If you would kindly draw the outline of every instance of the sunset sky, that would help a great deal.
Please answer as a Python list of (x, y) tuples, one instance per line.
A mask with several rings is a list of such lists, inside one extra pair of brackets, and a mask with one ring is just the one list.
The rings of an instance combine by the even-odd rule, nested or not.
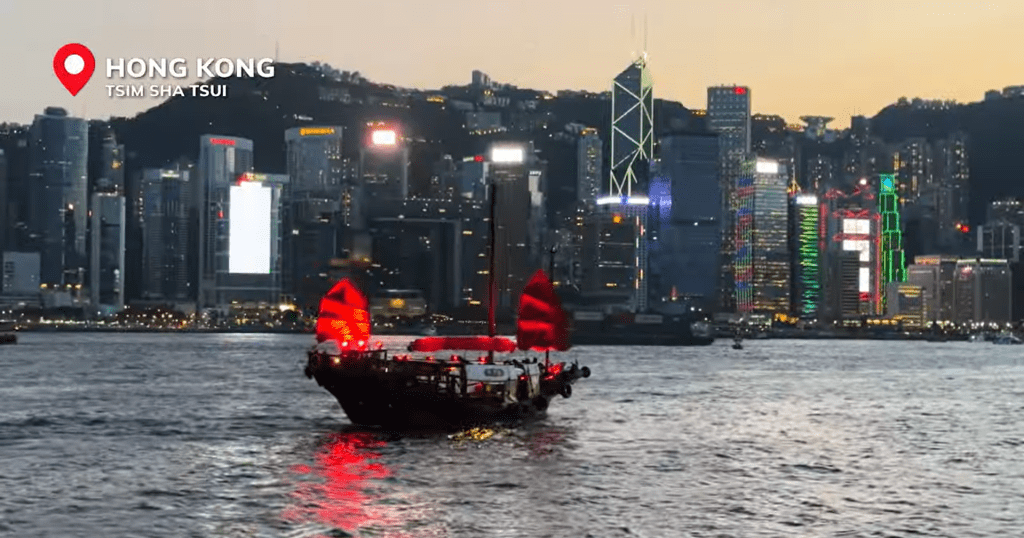
[[(648, 18), (647, 47), (657, 97), (679, 101), (689, 108), (704, 108), (708, 85), (737, 83), (751, 86), (754, 112), (779, 114), (794, 122), (804, 114), (835, 116), (838, 128), (848, 126), (851, 114), (871, 115), (901, 96), (978, 102), (986, 90), (1024, 83), (1024, 56), (1018, 50), (1024, 11), (1023, 1), (873, 0), (674, 0), (645, 2), (558, 0), (396, 2), (243, 0), (143, 2), (125, 0), (59, 1), (0, 0), (0, 41), (3, 45), (0, 86), (0, 121), (28, 122), (46, 106), (63, 106), (75, 115), (96, 118), (134, 114), (160, 102), (154, 98), (108, 98), (104, 69), (106, 58), (187, 58), (193, 72), (195, 57), (273, 57), (277, 46), (281, 62), (321, 61), (343, 70), (358, 71), (371, 80), (422, 89), (469, 82), (471, 70), (479, 68), (498, 81), (541, 90), (576, 89), (603, 91), (643, 46), (644, 14)], [(77, 97), (70, 96), (52, 73), (53, 54), (69, 41), (86, 44), (96, 56), (97, 73)]]

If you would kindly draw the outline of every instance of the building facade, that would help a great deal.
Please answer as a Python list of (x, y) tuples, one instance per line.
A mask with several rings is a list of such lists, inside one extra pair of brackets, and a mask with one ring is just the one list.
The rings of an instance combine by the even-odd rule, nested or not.
[(29, 207), (30, 215), (30, 233), (35, 238), (33, 248), (41, 253), (41, 279), (43, 284), (62, 287), (81, 286), (84, 282), (87, 263), (88, 189), (87, 176), (88, 126), (85, 120), (68, 116), (64, 109), (52, 107), (35, 117), (29, 133), (30, 185)]

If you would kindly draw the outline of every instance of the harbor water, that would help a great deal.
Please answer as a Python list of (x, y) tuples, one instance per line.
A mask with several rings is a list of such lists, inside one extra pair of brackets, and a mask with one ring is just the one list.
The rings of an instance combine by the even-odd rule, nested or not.
[[(351, 427), (334, 398), (302, 374), (309, 335), (21, 333), (19, 345), (0, 347), (0, 536), (35, 537), (346, 537), (678, 537), (833, 536), (838, 537), (1015, 536), (1024, 526), (1024, 351), (1021, 346), (890, 341), (751, 341), (734, 351), (729, 340), (694, 348), (576, 348), (565, 355), (591, 367), (593, 375), (576, 383), (573, 398), (554, 401), (545, 420), (513, 428), (491, 428), (453, 436), (442, 432), (388, 433)], [(386, 337), (388, 345), (401, 346), (409, 339)]]

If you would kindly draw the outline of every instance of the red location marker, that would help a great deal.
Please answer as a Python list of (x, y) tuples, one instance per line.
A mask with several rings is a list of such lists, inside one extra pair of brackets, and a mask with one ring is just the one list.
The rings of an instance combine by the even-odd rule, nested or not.
[(65, 45), (58, 50), (53, 59), (53, 66), (56, 76), (68, 91), (74, 96), (83, 88), (90, 79), (95, 67), (95, 58), (89, 49), (83, 45), (76, 43), (71, 43)]

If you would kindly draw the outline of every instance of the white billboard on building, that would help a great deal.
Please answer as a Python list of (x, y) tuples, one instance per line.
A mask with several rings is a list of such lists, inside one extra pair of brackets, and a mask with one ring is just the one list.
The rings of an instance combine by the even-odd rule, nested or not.
[(272, 211), (273, 189), (256, 181), (246, 181), (238, 185), (230, 187), (229, 242), (229, 272), (244, 274), (268, 274), (271, 269)]

